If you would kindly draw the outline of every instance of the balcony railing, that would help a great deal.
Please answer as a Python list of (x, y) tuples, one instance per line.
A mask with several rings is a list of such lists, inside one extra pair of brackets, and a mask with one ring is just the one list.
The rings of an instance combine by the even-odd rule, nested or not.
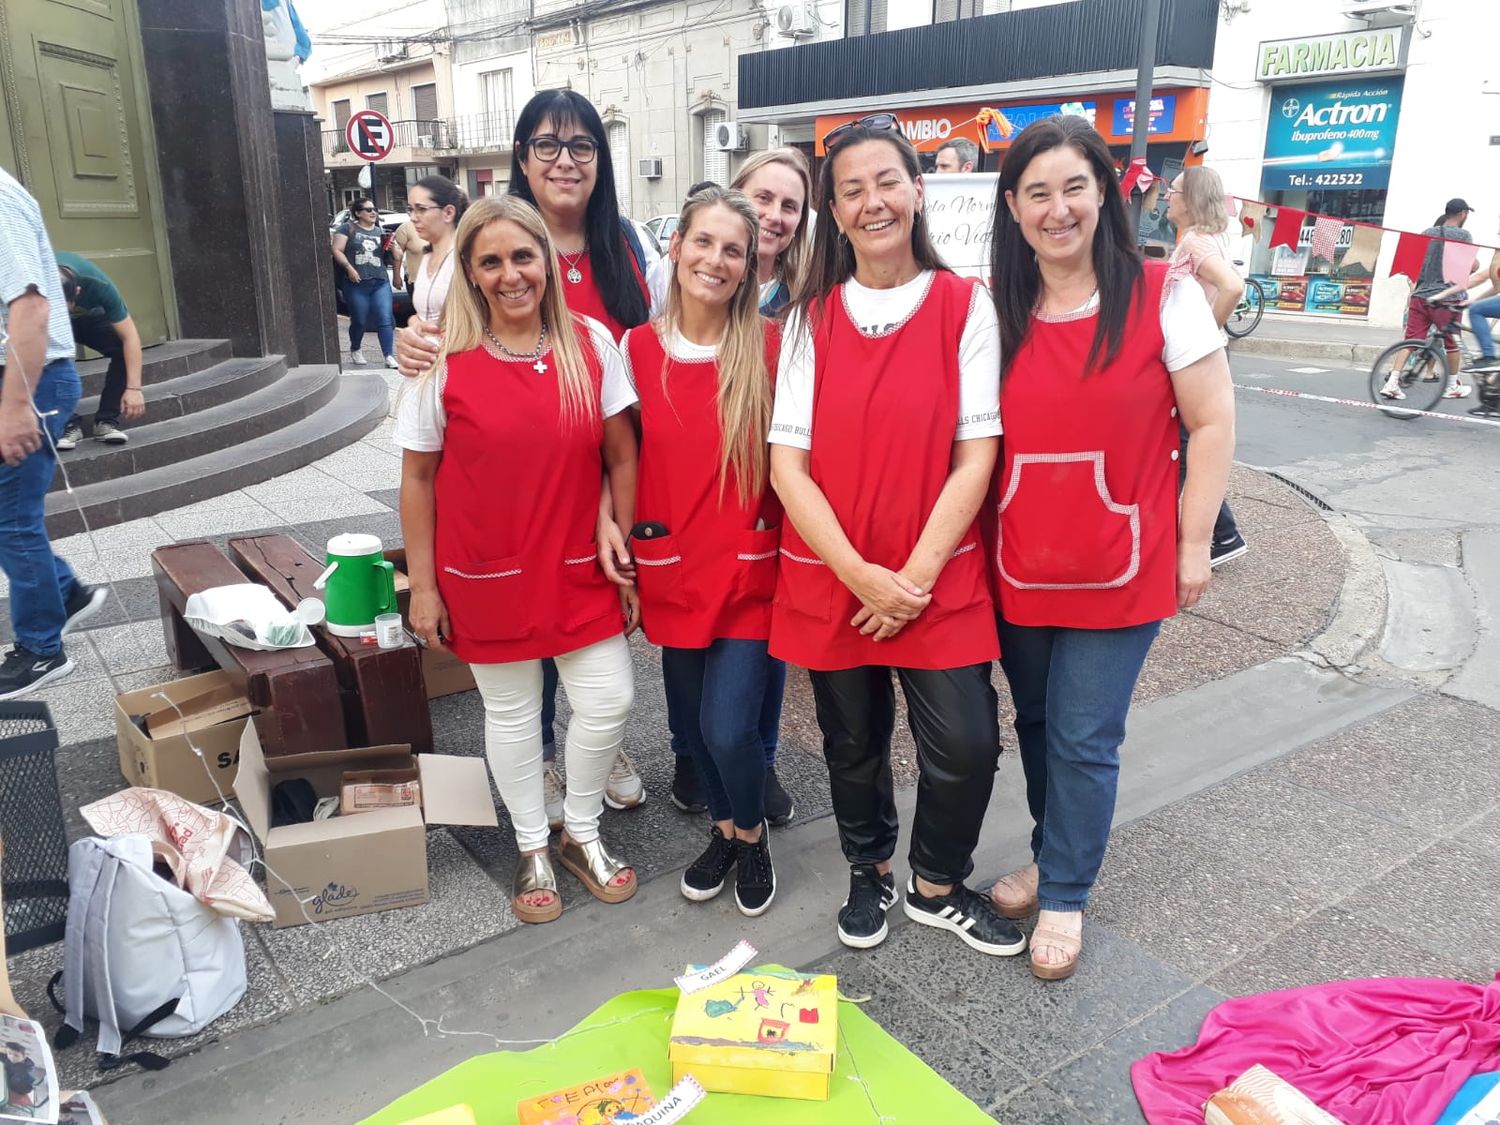
[[(458, 146), (455, 125), (453, 119), (410, 119), (393, 121), (394, 147), (433, 152), (453, 152)], [(322, 135), (324, 156), (329, 158), (344, 155), (355, 155), (347, 143), (344, 130), (325, 130)]]
[(468, 152), (509, 150), (513, 142), (515, 117), (512, 112), (491, 112), (459, 116), (453, 121), (457, 149)]

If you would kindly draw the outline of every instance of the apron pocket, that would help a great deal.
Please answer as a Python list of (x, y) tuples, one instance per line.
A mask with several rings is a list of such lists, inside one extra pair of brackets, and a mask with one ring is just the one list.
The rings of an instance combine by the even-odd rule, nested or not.
[(1102, 590), (1123, 587), (1137, 575), (1140, 565), (1140, 533), (1139, 504), (1118, 504), (1110, 494), (1105, 477), (1105, 454), (1101, 451), (1062, 454), (1017, 454), (1000, 509), (997, 561), (1002, 579), (1017, 589)]
[(779, 549), (778, 577), (774, 595), (774, 604), (784, 606), (794, 612), (821, 622), (832, 621), (835, 592), (844, 589), (830, 568), (799, 542), (795, 542), (793, 551), (784, 546)]
[(986, 580), (984, 552), (977, 522), (965, 535), (953, 552), (935, 584), (933, 601), (919, 620), (940, 618), (990, 602), (990, 591)]
[(512, 641), (528, 638), (534, 630), (535, 576), (528, 567), (523, 566), (520, 555), (508, 558), (443, 566), (439, 588), (457, 636), (480, 641)]
[(738, 533), (736, 537), (736, 595), (746, 602), (770, 602), (776, 592), (780, 527), (759, 530), (749, 530)]
[[(559, 608), (559, 622), (564, 632), (571, 632), (604, 616), (610, 612), (619, 610), (618, 596), (614, 592), (616, 588), (605, 576), (598, 562), (595, 542), (591, 540), (565, 549), (562, 561), (563, 580), (561, 590), (562, 603)], [(606, 592), (610, 595), (606, 598), (600, 595)]]
[(687, 609), (689, 605), (684, 585), (684, 563), (676, 536), (671, 534), (655, 538), (631, 540), (632, 556), (636, 565), (636, 578), (644, 614), (651, 605)]

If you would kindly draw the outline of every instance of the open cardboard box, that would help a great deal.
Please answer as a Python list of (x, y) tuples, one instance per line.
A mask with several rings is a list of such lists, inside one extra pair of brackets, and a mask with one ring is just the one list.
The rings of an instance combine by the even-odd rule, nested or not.
[[(432, 699), (474, 689), (476, 685), (468, 664), (459, 659), (450, 652), (434, 652), (422, 649), (422, 665), (428, 698)], [(398, 609), (402, 616), (403, 626), (409, 629), (410, 590), (406, 572), (406, 552), (399, 548), (385, 551), (383, 557), (396, 567), (395, 581)]]
[[(132, 786), (167, 790), (197, 803), (215, 803), (232, 793), (241, 735), (249, 722), (252, 706), (223, 671), (215, 671), (117, 695), (115, 707), (121, 773)], [(204, 753), (201, 762), (189, 745), (189, 739)], [(145, 732), (132, 720), (132, 716), (144, 716)], [(165, 694), (170, 703), (155, 696)]]
[[(278, 928), (428, 903), (426, 827), (439, 824), (498, 827), (484, 759), (429, 753), (414, 756), (407, 744), (345, 749), (266, 758), (252, 723), (243, 730), (235, 789), (247, 821), (264, 847), (266, 864), (284, 880), (269, 876), (267, 888)], [(274, 785), (293, 778), (306, 778), (320, 798), (338, 795), (345, 770), (414, 769), (420, 772), (422, 806), (375, 810), (306, 823), (271, 828), (271, 798)]]

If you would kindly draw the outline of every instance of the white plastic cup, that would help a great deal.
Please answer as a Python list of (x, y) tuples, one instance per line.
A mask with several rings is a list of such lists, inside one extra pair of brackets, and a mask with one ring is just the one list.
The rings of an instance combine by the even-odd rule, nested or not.
[(377, 615), (374, 622), (378, 646), (383, 649), (392, 649), (401, 647), (404, 643), (404, 634), (401, 615), (393, 612)]

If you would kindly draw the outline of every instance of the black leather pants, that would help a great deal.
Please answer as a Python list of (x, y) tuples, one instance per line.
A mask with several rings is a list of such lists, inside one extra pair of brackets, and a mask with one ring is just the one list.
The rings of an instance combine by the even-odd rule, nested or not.
[(909, 860), (913, 872), (933, 884), (961, 883), (973, 871), (972, 857), (991, 795), (1000, 750), (996, 693), (990, 681), (990, 663), (944, 670), (923, 670), (869, 666), (833, 672), (810, 672), (843, 851), (850, 864), (879, 863), (893, 858), (899, 830), (890, 765), (890, 748), (895, 718), (893, 670), (901, 682), (918, 755), (919, 781)]

